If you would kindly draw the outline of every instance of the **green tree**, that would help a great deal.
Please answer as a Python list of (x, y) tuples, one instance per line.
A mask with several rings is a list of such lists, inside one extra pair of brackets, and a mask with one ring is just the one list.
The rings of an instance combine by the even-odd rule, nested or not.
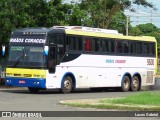
[(138, 27), (142, 32), (142, 33), (146, 35), (156, 32), (158, 29), (155, 25), (151, 23), (146, 23), (148, 24), (143, 24), (137, 25), (137, 29)]
[(149, 23), (145, 24), (140, 24), (134, 27), (133, 26), (129, 32), (130, 35), (135, 36), (151, 36), (155, 37), (158, 43), (158, 49), (160, 49), (160, 29), (153, 24), (152, 23)]
[(132, 27), (130, 31), (129, 29), (129, 35), (135, 36), (139, 36), (143, 34), (143, 32), (137, 27)]
[(62, 0), (48, 0), (50, 1), (44, 0), (1, 0), (0, 3), (0, 45), (4, 44), (8, 44), (9, 37), (11, 33), (11, 31), (17, 28), (32, 27), (51, 27), (55, 25), (64, 25), (65, 23), (65, 14), (67, 14), (67, 11), (70, 7), (70, 5), (64, 4), (62, 4)]
[(87, 13), (88, 20), (91, 22), (87, 22), (87, 26), (96, 27), (105, 28), (109, 28), (109, 26), (112, 20), (112, 17), (118, 12), (123, 12), (124, 10), (125, 9), (130, 7), (132, 3), (135, 4), (142, 5), (146, 7), (154, 7), (145, 0), (135, 0), (132, 2), (129, 0), (83, 0), (83, 2), (79, 5), (81, 10), (85, 10)]
[(84, 9), (83, 11), (78, 4), (75, 4), (74, 6), (73, 4), (71, 8), (73, 9), (69, 9), (68, 14), (66, 14), (66, 20), (68, 25), (75, 26), (84, 26), (82, 25), (86, 26), (90, 24), (92, 22), (87, 15), (87, 13)]
[(126, 34), (126, 15), (125, 17), (124, 13), (120, 12), (117, 12), (112, 18), (112, 19), (108, 27), (110, 29), (118, 30), (119, 33)]

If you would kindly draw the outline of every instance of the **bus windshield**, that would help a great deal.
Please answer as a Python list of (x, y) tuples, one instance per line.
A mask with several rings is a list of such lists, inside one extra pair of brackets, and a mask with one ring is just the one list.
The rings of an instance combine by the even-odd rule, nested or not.
[(32, 46), (10, 46), (9, 56), (8, 63), (8, 67), (18, 67), (33, 68), (43, 68), (47, 66), (46, 63), (46, 57), (44, 55), (44, 47), (40, 46), (42, 47)]

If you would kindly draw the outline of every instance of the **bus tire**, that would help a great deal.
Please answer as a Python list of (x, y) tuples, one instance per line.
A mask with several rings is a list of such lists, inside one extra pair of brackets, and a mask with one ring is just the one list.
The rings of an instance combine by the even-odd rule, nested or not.
[(130, 78), (128, 76), (124, 76), (122, 80), (121, 89), (124, 93), (125, 92), (129, 91), (130, 87)]
[(70, 76), (66, 76), (65, 78), (64, 76), (63, 82), (62, 80), (60, 92), (65, 93), (63, 94), (67, 93), (71, 93), (73, 89), (73, 82), (71, 77)]
[(138, 77), (136, 76), (135, 75), (132, 79), (131, 84), (131, 90), (135, 92), (139, 90), (140, 86), (140, 81)]
[(32, 93), (38, 93), (39, 91), (39, 89), (38, 88), (28, 87), (28, 90)]

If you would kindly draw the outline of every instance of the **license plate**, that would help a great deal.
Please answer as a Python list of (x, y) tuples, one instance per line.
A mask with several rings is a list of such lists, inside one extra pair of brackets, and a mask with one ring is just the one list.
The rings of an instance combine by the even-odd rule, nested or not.
[(23, 80), (19, 80), (19, 84), (24, 84), (27, 83)]

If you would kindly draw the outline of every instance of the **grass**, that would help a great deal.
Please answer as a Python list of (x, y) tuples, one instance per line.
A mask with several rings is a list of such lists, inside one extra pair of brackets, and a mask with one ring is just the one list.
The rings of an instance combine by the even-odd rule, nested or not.
[(79, 107), (88, 108), (108, 109), (125, 110), (134, 110), (151, 111), (160, 111), (160, 91), (158, 92), (143, 92), (133, 95), (128, 96), (123, 98), (115, 98), (107, 99), (109, 98), (104, 99), (94, 100), (82, 100), (66, 101), (62, 103), (69, 106)]
[(160, 69), (158, 67), (157, 74), (160, 75)]
[(160, 106), (160, 92), (143, 92), (135, 95), (131, 95), (124, 98), (117, 99), (113, 99), (109, 100), (108, 99), (104, 100), (102, 100), (99, 102), (105, 103), (120, 104), (134, 105), (132, 104), (137, 105), (149, 105), (158, 106), (156, 105)]

